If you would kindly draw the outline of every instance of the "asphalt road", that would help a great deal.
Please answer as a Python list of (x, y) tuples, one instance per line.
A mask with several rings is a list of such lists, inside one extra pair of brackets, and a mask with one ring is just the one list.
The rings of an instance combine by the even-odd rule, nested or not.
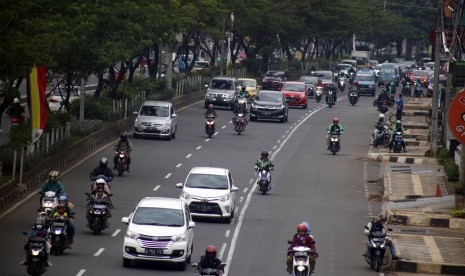
[[(131, 173), (115, 179), (112, 183), (113, 200), (115, 207), (112, 212), (111, 225), (101, 236), (95, 236), (85, 226), (85, 194), (89, 189), (88, 174), (102, 156), (113, 157), (112, 147), (105, 148), (62, 175), (62, 180), (76, 207), (76, 235), (74, 247), (62, 256), (50, 258), (53, 265), (45, 275), (139, 275), (192, 275), (190, 268), (183, 272), (176, 271), (172, 266), (140, 262), (136, 268), (122, 268), (122, 240), (127, 227), (120, 222), (122, 217), (128, 215), (144, 196), (179, 197), (180, 191), (174, 185), (183, 181), (193, 166), (216, 166), (229, 168), (239, 189), (236, 196), (237, 213), (231, 224), (213, 221), (196, 220), (193, 261), (198, 261), (207, 245), (212, 244), (218, 248), (220, 257), (227, 263), (227, 275), (285, 275), (286, 241), (291, 238), (298, 223), (305, 220), (310, 221), (320, 257), (316, 269), (318, 275), (373, 275), (361, 256), (366, 247), (363, 229), (369, 214), (376, 214), (380, 204), (367, 200), (368, 194), (375, 188), (368, 183), (379, 178), (378, 165), (365, 160), (369, 145), (372, 126), (377, 117), (370, 97), (361, 97), (359, 104), (351, 107), (341, 93), (340, 102), (330, 109), (311, 100), (308, 110), (290, 109), (288, 122), (284, 124), (277, 122), (250, 122), (242, 136), (235, 134), (230, 123), (232, 112), (228, 110), (218, 110), (217, 135), (210, 139), (205, 136), (202, 104), (195, 105), (178, 112), (178, 132), (175, 140), (139, 139), (133, 140), (133, 146)], [(30, 228), (36, 216), (35, 210), (39, 204), (39, 196), (35, 195), (0, 219), (0, 242), (2, 249), (0, 255), (0, 275), (25, 275), (25, 267), (18, 264), (24, 257), (22, 232)], [(255, 190), (253, 165), (262, 150), (270, 150), (276, 170), (272, 174), (273, 188), (269, 195), (263, 196)], [(338, 116), (345, 130), (342, 140), (342, 151), (333, 157), (326, 149), (326, 128), (334, 116)]]

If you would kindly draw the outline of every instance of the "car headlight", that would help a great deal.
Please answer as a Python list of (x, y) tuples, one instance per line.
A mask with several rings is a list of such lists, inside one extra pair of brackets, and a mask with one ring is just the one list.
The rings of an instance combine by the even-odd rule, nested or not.
[(128, 230), (129, 231), (127, 231), (125, 236), (128, 238), (134, 239), (138, 239), (139, 238), (139, 234)]
[(189, 193), (185, 192), (183, 192), (182, 195), (183, 198), (187, 200), (191, 198), (191, 195)]
[(164, 123), (163, 126), (165, 128), (169, 128), (170, 126), (170, 122), (168, 121)]
[(252, 108), (258, 108), (258, 105), (253, 102), (251, 105)]
[(172, 241), (177, 242), (186, 241), (187, 239), (186, 240), (186, 235), (182, 234), (180, 235), (172, 236), (171, 239)]
[(284, 109), (284, 104), (283, 104), (279, 106), (278, 109)]
[(230, 199), (228, 198), (230, 197), (229, 194), (227, 195), (222, 196), (218, 199), (223, 202), (224, 202)]
[(231, 94), (227, 96), (230, 100), (231, 99), (235, 96)]

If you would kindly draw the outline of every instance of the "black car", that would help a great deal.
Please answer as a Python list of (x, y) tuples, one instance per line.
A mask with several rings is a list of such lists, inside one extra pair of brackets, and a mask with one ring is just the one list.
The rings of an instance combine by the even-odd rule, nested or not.
[(283, 123), (288, 120), (288, 105), (286, 100), (282, 92), (278, 91), (266, 90), (260, 90), (257, 95), (254, 99), (251, 105), (250, 110), (250, 121), (255, 121), (258, 119), (274, 119), (279, 120)]
[(308, 97), (314, 97), (315, 87), (318, 82), (322, 80), (319, 77), (315, 76), (302, 76), (299, 78), (299, 82), (304, 82), (308, 88)]

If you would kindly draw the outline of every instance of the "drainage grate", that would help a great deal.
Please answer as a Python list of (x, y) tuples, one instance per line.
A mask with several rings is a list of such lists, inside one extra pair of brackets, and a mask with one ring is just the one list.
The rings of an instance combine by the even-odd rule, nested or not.
[(410, 165), (391, 165), (390, 167), (390, 171), (393, 172), (399, 172), (408, 173), (412, 173), (412, 167), (411, 169)]

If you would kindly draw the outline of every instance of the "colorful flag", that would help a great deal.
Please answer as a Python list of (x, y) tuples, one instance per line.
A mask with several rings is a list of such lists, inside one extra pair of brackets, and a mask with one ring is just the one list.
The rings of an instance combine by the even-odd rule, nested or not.
[(27, 80), (29, 105), (32, 129), (32, 140), (34, 141), (40, 137), (45, 127), (47, 120), (47, 112), (46, 99), (45, 94), (47, 85), (46, 74), (46, 70), (45, 66), (35, 66), (29, 76)]

